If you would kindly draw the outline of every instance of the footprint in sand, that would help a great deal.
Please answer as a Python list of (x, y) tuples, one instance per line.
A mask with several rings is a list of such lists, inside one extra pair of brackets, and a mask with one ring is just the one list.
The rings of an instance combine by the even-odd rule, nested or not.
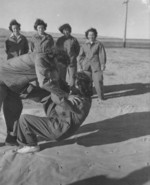
[(124, 105), (120, 107), (119, 113), (121, 114), (125, 114), (135, 112), (135, 108), (134, 105)]

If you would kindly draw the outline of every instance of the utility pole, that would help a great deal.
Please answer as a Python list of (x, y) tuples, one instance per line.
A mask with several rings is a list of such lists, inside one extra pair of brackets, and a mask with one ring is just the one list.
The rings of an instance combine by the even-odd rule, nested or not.
[(127, 26), (128, 12), (128, 6), (129, 0), (127, 0), (122, 3), (126, 5), (125, 21), (125, 25), (124, 32), (123, 45), (124, 49), (126, 46), (126, 40)]

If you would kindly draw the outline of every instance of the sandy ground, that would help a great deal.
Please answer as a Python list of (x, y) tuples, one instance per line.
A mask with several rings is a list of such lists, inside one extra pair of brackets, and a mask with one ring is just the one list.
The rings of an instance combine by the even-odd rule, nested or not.
[[(74, 136), (65, 141), (58, 143), (41, 143), (41, 151), (34, 154), (16, 154), (14, 151), (15, 147), (2, 146), (6, 136), (6, 130), (2, 112), (0, 118), (0, 185), (150, 185), (150, 54), (149, 50), (139, 49), (107, 49), (108, 62), (107, 63), (107, 68), (104, 74), (105, 94), (107, 100), (98, 105), (96, 94), (93, 98), (91, 110), (87, 118), (82, 126)], [(23, 113), (39, 115), (43, 115), (43, 111), (40, 105), (30, 102), (26, 102)]]

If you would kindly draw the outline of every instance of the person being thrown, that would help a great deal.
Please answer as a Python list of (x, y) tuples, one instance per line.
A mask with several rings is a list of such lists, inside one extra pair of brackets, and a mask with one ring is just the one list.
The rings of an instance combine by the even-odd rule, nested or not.
[(61, 100), (55, 95), (52, 92), (51, 94), (44, 103), (44, 109), (47, 117), (40, 117), (32, 115), (25, 114), (21, 115), (20, 119), (16, 123), (16, 128), (17, 142), (23, 147), (19, 149), (18, 148), (17, 153), (27, 153), (40, 151), (40, 146), (39, 148), (37, 136), (45, 140), (50, 141), (59, 141), (67, 138), (73, 135), (77, 131), (88, 115), (89, 111), (91, 107), (91, 102), (92, 86), (90, 77), (86, 73), (82, 72), (77, 72), (75, 79), (75, 88), (71, 92), (67, 99), (65, 97)]

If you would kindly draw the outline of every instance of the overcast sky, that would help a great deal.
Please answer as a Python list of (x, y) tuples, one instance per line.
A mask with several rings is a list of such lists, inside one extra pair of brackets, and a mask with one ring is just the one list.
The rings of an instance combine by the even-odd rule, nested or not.
[[(61, 24), (65, 23), (69, 23), (72, 27), (73, 33), (79, 33), (83, 34), (90, 27), (94, 27), (97, 29), (100, 36), (117, 37), (123, 38), (125, 19), (125, 4), (123, 4), (124, 0), (0, 0), (0, 28), (8, 28), (9, 23), (11, 19), (17, 19), (21, 24), (21, 29), (24, 31), (33, 31), (33, 26), (36, 18), (42, 18), (48, 25), (47, 32), (58, 32), (58, 28)], [(129, 0), (128, 19), (127, 38), (146, 38), (150, 39), (150, 0)]]

